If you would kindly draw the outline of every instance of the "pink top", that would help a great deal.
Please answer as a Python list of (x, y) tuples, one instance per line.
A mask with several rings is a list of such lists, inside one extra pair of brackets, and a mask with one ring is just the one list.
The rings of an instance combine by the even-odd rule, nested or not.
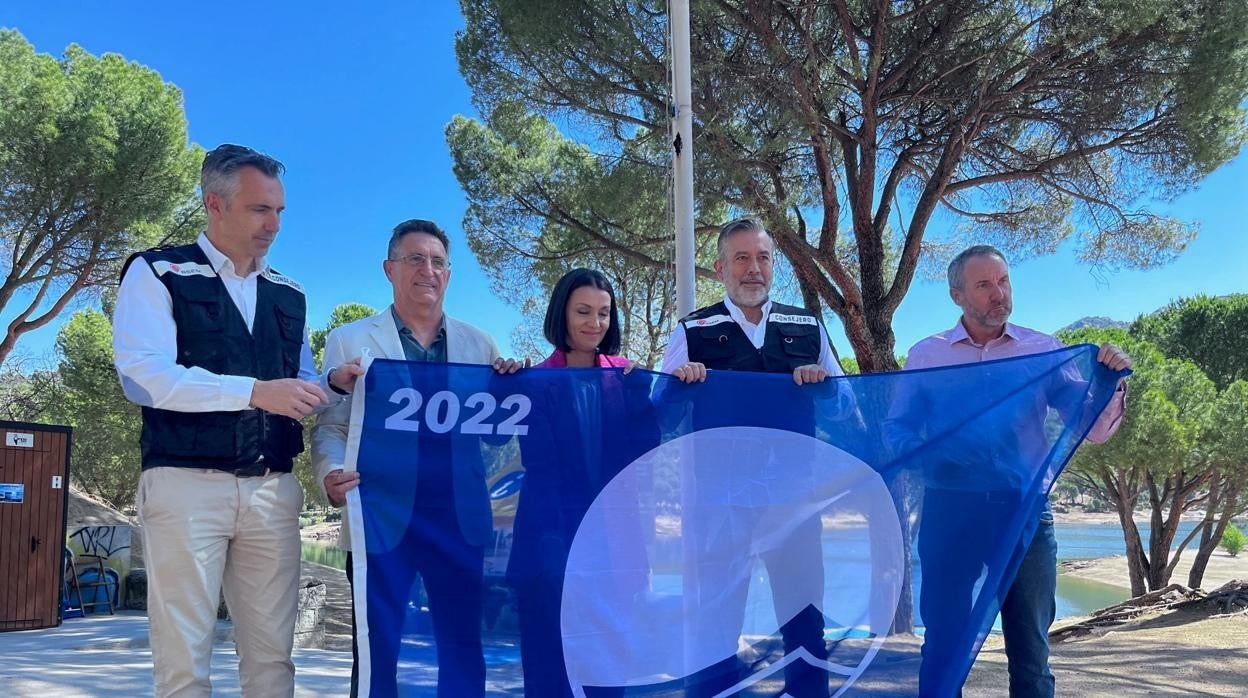
[[(567, 357), (566, 352), (556, 349), (544, 360), (535, 366), (535, 368), (567, 368)], [(596, 356), (597, 362), (597, 366), (601, 368), (622, 368), (627, 366), (629, 362), (627, 358), (620, 356), (610, 356), (602, 354)]]
[[(636, 560), (636, 564), (623, 566), (632, 570), (632, 574), (626, 573), (618, 575), (615, 580), (615, 595), (619, 598), (631, 598), (645, 587), (647, 580), (642, 571), (648, 569), (645, 547), (631, 542), (632, 539), (612, 536), (606, 541), (609, 548), (608, 559), (617, 560)], [(597, 513), (607, 520), (602, 525), (611, 531), (640, 530), (642, 526), (637, 509), (625, 507), (610, 507)], [(613, 482), (615, 501), (638, 501), (640, 496), (637, 492), (636, 472), (630, 468), (615, 476), (618, 482)], [(541, 363), (537, 364), (536, 368), (567, 368), (567, 352), (557, 349)], [(599, 368), (625, 368), (629, 362), (626, 357), (597, 354), (596, 363)], [(620, 390), (604, 391), (608, 398), (620, 399)]]
[[(1063, 348), (1064, 344), (1054, 337), (1035, 330), (1007, 323), (1002, 336), (981, 345), (975, 343), (960, 320), (954, 327), (921, 340), (912, 347), (906, 357), (905, 370), (964, 364), (1041, 353)], [(1110, 438), (1119, 427), (1125, 410), (1125, 384), (1120, 384), (1119, 388), (1088, 434), (1086, 439), (1093, 443), (1102, 443)]]

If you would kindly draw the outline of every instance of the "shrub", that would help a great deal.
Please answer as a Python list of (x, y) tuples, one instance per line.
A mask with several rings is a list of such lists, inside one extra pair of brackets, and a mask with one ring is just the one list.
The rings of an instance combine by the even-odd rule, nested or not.
[(1236, 556), (1245, 546), (1248, 542), (1248, 538), (1235, 524), (1230, 524), (1224, 532), (1221, 542), (1221, 547), (1227, 551), (1232, 556)]

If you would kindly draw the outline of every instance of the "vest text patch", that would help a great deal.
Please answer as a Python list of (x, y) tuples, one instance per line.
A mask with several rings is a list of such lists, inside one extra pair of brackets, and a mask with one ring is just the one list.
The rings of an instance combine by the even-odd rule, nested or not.
[(720, 314), (694, 320), (688, 320), (684, 321), (685, 327), (703, 327), (726, 323), (730, 323), (734, 321), (729, 315), (724, 315)]
[(768, 322), (774, 322), (807, 325), (817, 325), (816, 317), (809, 316), (773, 313), (768, 318)]
[(304, 289), (300, 284), (289, 277), (275, 271), (271, 268), (266, 268), (260, 275), (272, 282), (285, 285), (298, 291), (304, 294)]
[(213, 277), (218, 276), (210, 265), (187, 262), (172, 262), (163, 260), (159, 260), (152, 263), (152, 266), (158, 277), (166, 273), (172, 273), (181, 276), (189, 276), (196, 275), (208, 277)]

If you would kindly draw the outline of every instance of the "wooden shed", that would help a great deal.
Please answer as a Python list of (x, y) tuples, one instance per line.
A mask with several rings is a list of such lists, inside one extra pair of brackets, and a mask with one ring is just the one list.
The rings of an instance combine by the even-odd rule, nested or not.
[(61, 593), (65, 544), (71, 427), (0, 421), (0, 573), (0, 632), (53, 627), (61, 622)]

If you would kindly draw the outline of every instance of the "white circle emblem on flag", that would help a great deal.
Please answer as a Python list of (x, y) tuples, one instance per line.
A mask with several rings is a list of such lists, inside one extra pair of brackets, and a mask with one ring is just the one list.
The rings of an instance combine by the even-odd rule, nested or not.
[(742, 680), (740, 689), (770, 676), (790, 661), (807, 661), (840, 679), (838, 693), (847, 690), (873, 660), (891, 627), (901, 594), (904, 560), (901, 530), (890, 492), (877, 472), (853, 454), (812, 437), (794, 432), (754, 427), (728, 427), (696, 431), (659, 445), (626, 467), (599, 493), (580, 525), (568, 556), (561, 608), (563, 647), (570, 685), (578, 696), (585, 686), (651, 686), (692, 675), (778, 633), (780, 625), (811, 605), (823, 614), (826, 639), (837, 640), (827, 661), (800, 650)]

